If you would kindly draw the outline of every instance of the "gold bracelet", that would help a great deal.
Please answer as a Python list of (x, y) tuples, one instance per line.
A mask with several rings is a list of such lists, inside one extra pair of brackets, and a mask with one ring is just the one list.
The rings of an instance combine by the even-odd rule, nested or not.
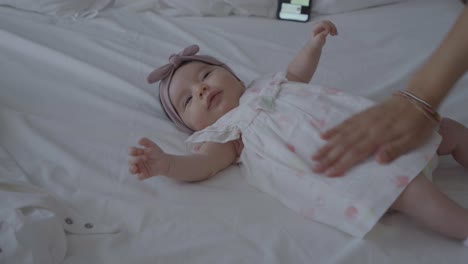
[(439, 123), (441, 119), (441, 117), (439, 113), (430, 104), (418, 97), (408, 92), (404, 91), (398, 91), (393, 94), (394, 95), (399, 96), (404, 98), (408, 100), (415, 106), (417, 106), (418, 109), (422, 110), (425, 115), (429, 118), (437, 123)]

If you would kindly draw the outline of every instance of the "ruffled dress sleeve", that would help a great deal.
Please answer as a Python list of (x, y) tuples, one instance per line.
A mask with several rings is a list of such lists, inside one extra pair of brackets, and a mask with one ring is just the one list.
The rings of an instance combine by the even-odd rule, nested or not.
[(193, 134), (185, 141), (188, 151), (196, 153), (200, 148), (203, 143), (208, 142), (225, 143), (231, 141), (236, 140), (241, 138), (241, 125), (239, 121), (235, 117), (239, 114), (237, 109), (233, 109), (215, 122), (213, 125), (209, 126), (202, 130), (198, 131)]

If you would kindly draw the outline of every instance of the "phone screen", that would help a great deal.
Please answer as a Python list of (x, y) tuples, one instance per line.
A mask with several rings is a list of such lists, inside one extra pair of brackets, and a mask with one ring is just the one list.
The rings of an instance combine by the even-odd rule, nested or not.
[(310, 14), (311, 8), (311, 0), (278, 0), (278, 7), (277, 18), (283, 20), (287, 20), (305, 22), (309, 21)]

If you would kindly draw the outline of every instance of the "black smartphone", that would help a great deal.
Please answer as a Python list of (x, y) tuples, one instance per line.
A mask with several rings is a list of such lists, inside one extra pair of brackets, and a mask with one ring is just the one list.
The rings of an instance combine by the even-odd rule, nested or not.
[(277, 18), (281, 20), (286, 20), (302, 22), (308, 22), (310, 18), (312, 0), (278, 0)]

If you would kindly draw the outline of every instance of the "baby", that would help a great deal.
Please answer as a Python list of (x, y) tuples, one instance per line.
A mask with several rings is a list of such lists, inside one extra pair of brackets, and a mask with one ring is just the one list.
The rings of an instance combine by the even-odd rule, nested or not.
[[(468, 167), (468, 129), (453, 120), (443, 118), (439, 125), (439, 134), (435, 133), (425, 145), (387, 165), (381, 165), (371, 158), (358, 165), (341, 178), (327, 177), (321, 174), (313, 155), (325, 142), (321, 137), (321, 133), (338, 124), (351, 115), (371, 106), (372, 102), (364, 98), (346, 94), (336, 89), (308, 84), (316, 70), (327, 35), (337, 35), (337, 29), (331, 21), (322, 21), (314, 26), (311, 37), (289, 65), (286, 73), (278, 73), (255, 80), (246, 89), (243, 83), (228, 66), (210, 56), (197, 55), (198, 46), (191, 46), (169, 59), (170, 63), (152, 72), (148, 78), (149, 83), (160, 81), (160, 100), (168, 116), (179, 129), (194, 134), (186, 140), (194, 154), (183, 156), (167, 154), (148, 138), (141, 138), (138, 143), (143, 147), (130, 147), (129, 171), (141, 180), (154, 176), (163, 175), (177, 180), (193, 182), (208, 179), (240, 159), (247, 181), (260, 190), (271, 195), (285, 205), (305, 217), (334, 227), (355, 236), (362, 237), (371, 229), (387, 210), (392, 209), (403, 213), (424, 225), (444, 235), (461, 240), (468, 246), (468, 210), (457, 205), (437, 189), (424, 175), (431, 175), (437, 155), (452, 154), (463, 166)], [(402, 96), (400, 100), (412, 100)]]

